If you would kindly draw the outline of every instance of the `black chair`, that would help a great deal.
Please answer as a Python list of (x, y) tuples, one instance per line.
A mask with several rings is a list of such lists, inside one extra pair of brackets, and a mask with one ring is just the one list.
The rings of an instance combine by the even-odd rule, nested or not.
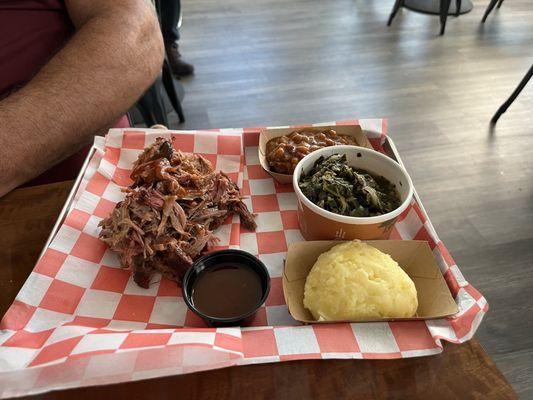
[(176, 112), (179, 118), (179, 122), (183, 123), (185, 119), (181, 103), (180, 97), (176, 88), (179, 83), (174, 81), (167, 60), (165, 59), (162, 70), (162, 74), (158, 77), (154, 83), (141, 97), (136, 103), (136, 107), (147, 126), (158, 124), (169, 126), (167, 111), (163, 97), (163, 88), (166, 93), (172, 106)]
[[(183, 97), (183, 92), (181, 84), (174, 80), (166, 54), (165, 56), (161, 74), (154, 83), (143, 95), (136, 104), (137, 109), (141, 115), (146, 125), (151, 126), (157, 124), (161, 124), (169, 127), (167, 112), (163, 95), (163, 89), (164, 89), (173, 108), (177, 113), (180, 123), (186, 122), (181, 104), (181, 100)], [(159, 2), (155, 1), (155, 7), (160, 20), (160, 11)], [(181, 25), (181, 14), (178, 24)]]
[(533, 75), (533, 64), (531, 67), (515, 90), (513, 92), (511, 95), (505, 102), (497, 111), (491, 120), (491, 125), (495, 125), (500, 117), (505, 112), (518, 96), (527, 84)]
[[(440, 35), (444, 35), (449, 10), (450, 8), (451, 0), (440, 0), (440, 22), (441, 24)], [(397, 13), (400, 8), (404, 6), (405, 0), (396, 0), (390, 15), (387, 25), (390, 26)], [(455, 16), (459, 16), (461, 7), (461, 0), (456, 0), (456, 11)]]
[(504, 0), (491, 0), (491, 1), (488, 6), (482, 19), (482, 23), (486, 23), (485, 22), (488, 16), (492, 11), (496, 5), (497, 3), (497, 6), (498, 10), (501, 6)]
[[(495, 125), (503, 113), (505, 113), (531, 79), (533, 75), (533, 64), (529, 70), (515, 89), (511, 95), (500, 107), (494, 115), (490, 121), (491, 125)], [(499, 10), (504, 0), (491, 0), (485, 12), (481, 22), (484, 24), (488, 16), (492, 11), (496, 5)]]

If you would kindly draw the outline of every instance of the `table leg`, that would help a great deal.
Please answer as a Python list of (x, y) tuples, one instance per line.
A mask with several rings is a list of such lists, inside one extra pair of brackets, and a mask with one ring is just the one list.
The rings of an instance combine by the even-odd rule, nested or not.
[(396, 0), (390, 15), (387, 25), (390, 26), (400, 7), (403, 6), (404, 0)]
[(440, 3), (440, 11), (441, 9), (440, 18), (441, 26), (440, 35), (443, 35), (445, 31), (446, 21), (447, 21), (448, 13), (451, 1), (452, 0), (441, 0)]
[(482, 23), (486, 23), (485, 22), (488, 16), (496, 5), (498, 1), (499, 0), (491, 0), (491, 1), (485, 12), (485, 13), (482, 19)]

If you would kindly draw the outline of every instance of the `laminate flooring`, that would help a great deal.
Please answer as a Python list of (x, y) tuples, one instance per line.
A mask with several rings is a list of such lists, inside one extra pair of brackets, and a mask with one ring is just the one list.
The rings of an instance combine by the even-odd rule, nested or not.
[[(385, 25), (394, 0), (255, 0), (183, 0), (181, 53), (197, 67), (195, 77), (183, 80), (186, 96), (183, 104), (187, 120), (181, 127), (190, 129), (297, 124), (356, 118), (385, 117), (389, 119), (389, 133), (394, 139), (422, 200), (441, 238), (450, 250), (466, 278), (486, 296), (491, 308), (476, 335), (522, 398), (533, 398), (533, 226), (533, 80), (504, 116), (492, 133), (489, 129), (489, 120), (498, 107), (511, 93), (533, 62), (533, 2), (529, 0), (506, 0), (500, 10), (494, 10), (484, 26), (479, 23), (489, 0), (475, 1), (474, 11), (458, 18), (449, 17), (445, 36), (440, 38), (438, 17), (401, 10), (390, 28)], [(174, 114), (172, 128), (180, 127)]]

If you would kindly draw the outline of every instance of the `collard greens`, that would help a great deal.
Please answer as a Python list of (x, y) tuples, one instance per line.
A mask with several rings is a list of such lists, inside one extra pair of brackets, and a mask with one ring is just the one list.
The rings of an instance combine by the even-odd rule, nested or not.
[(326, 158), (320, 157), (315, 163), (312, 169), (306, 174), (301, 174), (299, 186), (305, 196), (315, 204), (328, 211), (342, 215), (358, 217), (365, 217), (381, 215), (398, 208), (401, 203), (400, 198), (395, 186), (384, 177), (373, 175), (363, 169), (356, 169), (348, 165), (345, 155), (335, 154)]

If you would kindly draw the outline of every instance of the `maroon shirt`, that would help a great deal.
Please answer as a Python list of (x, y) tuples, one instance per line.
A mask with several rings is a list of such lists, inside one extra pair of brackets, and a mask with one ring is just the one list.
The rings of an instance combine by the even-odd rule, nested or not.
[(67, 12), (64, 2), (60, 0), (0, 0), (0, 96), (6, 96), (12, 91), (28, 82), (31, 78), (66, 42), (74, 34), (74, 28)]
[[(75, 31), (66, 9), (64, 1), (60, 0), (0, 0), (0, 100), (26, 84), (65, 44)], [(30, 183), (37, 184), (74, 178), (78, 173), (88, 149), (73, 156), (56, 166)], [(122, 127), (130, 126), (124, 116), (117, 126)]]

